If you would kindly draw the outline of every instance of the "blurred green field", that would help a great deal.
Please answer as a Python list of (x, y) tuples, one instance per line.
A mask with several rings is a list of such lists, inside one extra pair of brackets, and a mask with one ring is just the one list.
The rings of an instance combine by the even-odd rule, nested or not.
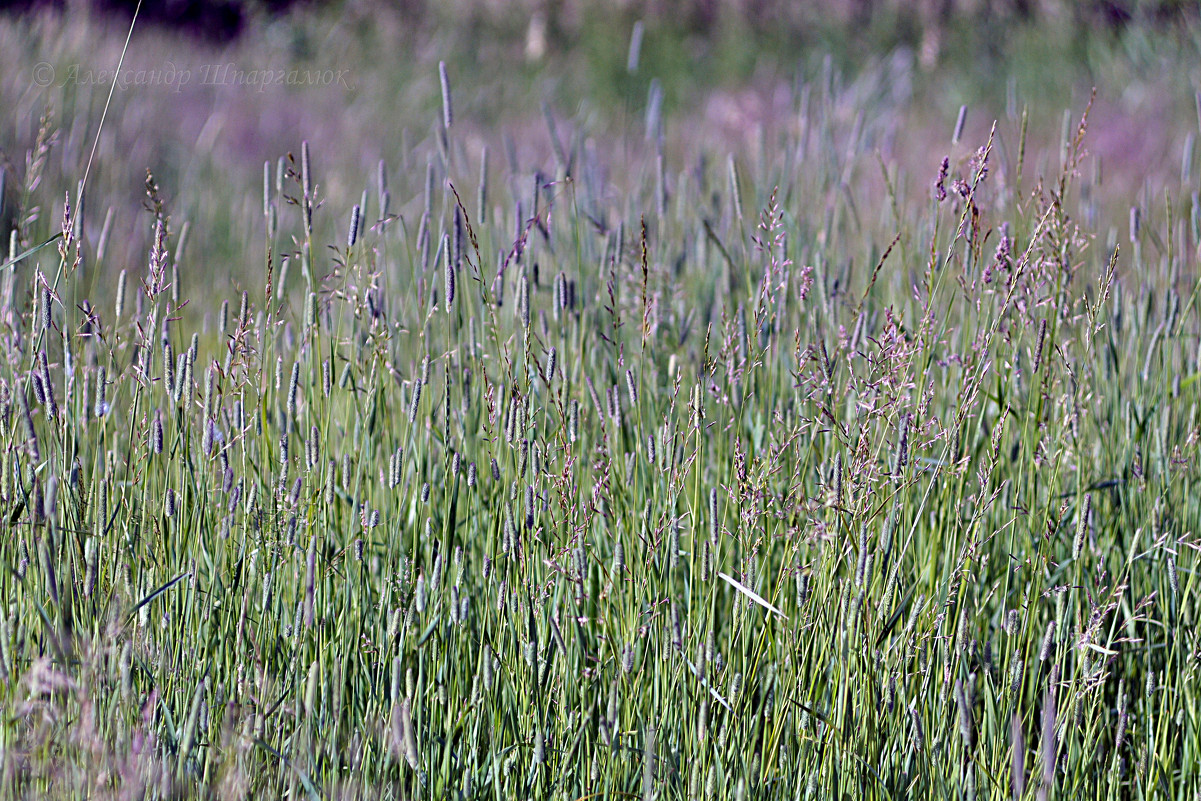
[(0, 283), (0, 798), (962, 798), (1197, 799), (1199, 791), (1197, 580), (1201, 206), (1197, 198), (1198, 30), (1192, 6), (1142, 3), (1120, 24), (1090, 6), (1038, 2), (1028, 19), (1004, 4), (776, 6), (601, 5), (393, 7), (371, 2), (252, 17), (243, 38), (219, 48), (151, 27), (129, 29), (84, 7), (4, 19), (0, 32), (3, 107), (3, 221), (14, 226)]

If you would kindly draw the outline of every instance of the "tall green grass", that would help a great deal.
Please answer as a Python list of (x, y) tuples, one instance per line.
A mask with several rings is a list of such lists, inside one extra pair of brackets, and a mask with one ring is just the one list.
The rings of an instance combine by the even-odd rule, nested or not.
[[(1026, 114), (1000, 122), (987, 139), (949, 144), (944, 168), (907, 176), (877, 152), (892, 122), (873, 116), (871, 87), (821, 80), (798, 91), (792, 116), (756, 158), (712, 152), (697, 164), (649, 140), (617, 165), (590, 143), (587, 122), (545, 117), (554, 146), (537, 166), (483, 155), (451, 125), (451, 74), (441, 73), (445, 106), (430, 142), (366, 179), (354, 211), (327, 203), (320, 142), (265, 166), (258, 234), (238, 242), (255, 284), (221, 297), (211, 277), (225, 268), (190, 256), (208, 232), (184, 228), (153, 176), (146, 176), (144, 218), (108, 236), (148, 237), (145, 264), (111, 263), (81, 228), (77, 202), (40, 195), (33, 157), (24, 194), (55, 214), (23, 219), (2, 274), (0, 625), (1, 793), (15, 797), (1191, 798), (1198, 786), (1197, 672), (1198, 206), (1171, 181), (1145, 199), (1109, 197), (1089, 161), (1086, 111), (1073, 110), (1058, 156), (1026, 152)], [(1135, 209), (1128, 233), (1091, 228), (1101, 201)], [(259, 209), (259, 201), (213, 195), (197, 202)], [(48, 120), (34, 156), (53, 143)]]

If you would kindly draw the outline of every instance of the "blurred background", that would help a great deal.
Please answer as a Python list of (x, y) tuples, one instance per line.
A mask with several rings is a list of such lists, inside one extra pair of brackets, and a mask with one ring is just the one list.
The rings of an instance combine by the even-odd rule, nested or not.
[[(1119, 191), (1105, 193), (1152, 206), (1165, 187), (1190, 182), (1201, 75), (1201, 19), (1197, 3), (1156, 1), (1066, 2), (1059, 0), (687, 0), (683, 2), (474, 0), (318, 3), (287, 0), (171, 0), (144, 4), (126, 48), (135, 3), (122, 0), (17, 1), (0, 12), (0, 104), (6, 110), (0, 136), (8, 209), (20, 217), (23, 244), (56, 231), (63, 209), (34, 206), (28, 183), (35, 176), (39, 197), (67, 197), (88, 168), (84, 239), (94, 247), (103, 236), (109, 255), (139, 264), (148, 245), (152, 218), (142, 211), (146, 170), (153, 171), (176, 226), (187, 220), (196, 237), (188, 251), (219, 279), (236, 283), (262, 259), (244, 252), (247, 232), (262, 227), (263, 162), (275, 168), (309, 140), (331, 234), (387, 162), (393, 212), (411, 221), (420, 214), (428, 155), (447, 148), (449, 169), (475, 178), (484, 146), (509, 175), (556, 172), (555, 148), (584, 152), (604, 166), (612, 197), (621, 199), (626, 176), (647, 174), (637, 166), (661, 154), (670, 172), (689, 170), (705, 155), (733, 153), (752, 170), (821, 103), (824, 136), (847, 145), (844, 181), (869, 194), (883, 163), (891, 165), (901, 194), (928, 192), (943, 156), (982, 145), (997, 120), (997, 146), (1011, 157), (1024, 126), (1031, 158), (1055, 161), (1069, 114), (1077, 121), (1095, 87), (1087, 149), (1094, 178)], [(454, 137), (442, 142), (438, 62), (445, 61), (454, 97)], [(951, 142), (959, 107), (969, 108), (961, 142)], [(1117, 221), (1128, 211), (1124, 208), (1092, 210)]]

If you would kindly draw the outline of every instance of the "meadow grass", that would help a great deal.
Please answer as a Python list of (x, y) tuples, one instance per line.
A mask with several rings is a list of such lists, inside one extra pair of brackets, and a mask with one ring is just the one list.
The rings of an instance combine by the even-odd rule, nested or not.
[[(1136, 197), (1113, 197), (1089, 155), (1088, 105), (1072, 109), (1052, 150), (1027, 145), (1030, 113), (1018, 109), (974, 142), (949, 113), (944, 163), (908, 176), (878, 153), (896, 128), (875, 114), (880, 85), (821, 73), (796, 91), (789, 120), (754, 152), (682, 160), (650, 120), (619, 164), (590, 139), (587, 120), (542, 115), (551, 146), (535, 166), (462, 138), (457, 74), (444, 63), (431, 79), (442, 95), (430, 138), (364, 179), (323, 174), (324, 145), (305, 143), (263, 165), (262, 197), (192, 200), (243, 213), (216, 247), (179, 220), (154, 175), (145, 175), (144, 214), (124, 233), (149, 248), (138, 264), (106, 259), (104, 241), (82, 236), (78, 194), (49, 198), (37, 180), (56, 144), (54, 118), (45, 116), (20, 189), (24, 208), (0, 280), (0, 507), (6, 531), (0, 539), (0, 793), (11, 797), (592, 798), (1194, 798), (1198, 787), (1197, 501), (1199, 213), (1190, 171)], [(246, 289), (227, 293), (203, 258), (233, 241)], [(321, 187), (335, 180), (362, 188), (334, 207)], [(91, 218), (106, 201), (85, 192)]]

